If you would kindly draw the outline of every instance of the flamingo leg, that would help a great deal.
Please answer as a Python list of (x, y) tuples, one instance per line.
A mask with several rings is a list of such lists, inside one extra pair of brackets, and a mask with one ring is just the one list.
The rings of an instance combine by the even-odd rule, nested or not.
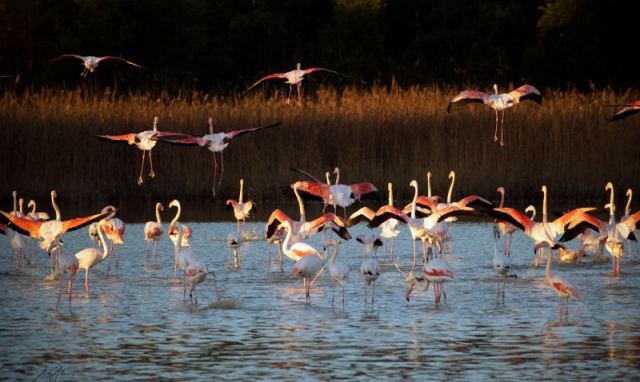
[(342, 285), (342, 308), (344, 311), (344, 304), (345, 298), (344, 300), (345, 290), (344, 292), (345, 287), (346, 286)]
[(505, 110), (503, 110), (502, 113), (501, 134), (500, 143), (501, 146), (504, 146), (503, 138), (504, 134), (504, 122)]
[(147, 243), (146, 248), (144, 252), (144, 261), (146, 264), (147, 256), (147, 255), (149, 251), (150, 240), (147, 240)]
[(411, 269), (411, 271), (412, 273), (415, 268), (417, 260), (416, 247), (416, 241), (414, 238), (413, 243), (413, 261)]
[(297, 84), (297, 90), (298, 100), (298, 104), (301, 105), (302, 101), (302, 84), (301, 82)]
[(498, 132), (498, 126), (499, 120), (498, 113), (497, 109), (495, 110), (496, 120), (494, 135), (494, 139), (493, 137), (494, 142), (497, 142), (498, 140), (497, 134)]
[(139, 186), (143, 184), (143, 180), (142, 176), (144, 168), (144, 163), (146, 152), (146, 150), (142, 150), (142, 155), (141, 168), (140, 173), (138, 178), (137, 183)]
[(395, 260), (394, 259), (394, 242), (395, 238), (391, 238), (391, 244), (390, 253), (391, 261)]
[(152, 150), (149, 150), (149, 154), (150, 168), (149, 176), (152, 178), (155, 178), (155, 173), (153, 169), (152, 154)]
[(154, 262), (156, 262), (157, 258), (157, 249), (158, 241), (156, 240), (154, 240)]
[(89, 270), (88, 266), (85, 270), (85, 290), (88, 291), (89, 291), (88, 276), (88, 270)]
[(510, 250), (512, 235), (512, 233), (509, 233), (508, 235), (508, 239), (507, 254), (507, 255), (505, 256), (510, 257)]
[(290, 103), (290, 99), (292, 92), (293, 88), (293, 84), (290, 84), (289, 87), (289, 94), (287, 100), (286, 99), (286, 104), (289, 105)]
[(332, 298), (331, 300), (332, 304), (332, 311), (334, 308), (335, 290), (335, 281), (333, 281), (332, 286)]
[(212, 192), (214, 199), (216, 195), (216, 182), (217, 168), (217, 164), (216, 153), (214, 152), (212, 152), (213, 165), (212, 170), (213, 168), (213, 173)]
[(59, 292), (57, 297), (56, 308), (57, 309), (61, 296), (62, 290), (62, 286), (64, 282), (64, 277), (61, 277), (59, 285)]
[(224, 172), (224, 165), (223, 154), (224, 153), (220, 152), (220, 158), (221, 168), (220, 177), (218, 181), (218, 187), (221, 184)]

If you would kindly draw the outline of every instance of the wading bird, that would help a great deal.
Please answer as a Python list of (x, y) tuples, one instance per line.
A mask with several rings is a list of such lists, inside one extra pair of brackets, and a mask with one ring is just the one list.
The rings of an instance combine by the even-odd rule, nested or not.
[(130, 145), (136, 145), (142, 152), (142, 157), (140, 173), (137, 182), (138, 185), (142, 185), (143, 181), (142, 175), (144, 167), (145, 156), (148, 151), (149, 156), (150, 168), (149, 177), (155, 178), (155, 173), (153, 169), (152, 154), (152, 150), (155, 146), (159, 138), (168, 137), (184, 137), (188, 135), (181, 133), (157, 131), (159, 118), (155, 115), (153, 125), (153, 129), (137, 133), (131, 133), (120, 135), (96, 135), (98, 138), (116, 142), (119, 141), (125, 141)]
[(377, 235), (372, 235), (368, 237), (364, 235), (360, 235), (355, 239), (364, 246), (364, 258), (360, 268), (360, 273), (364, 282), (364, 307), (366, 311), (368, 299), (367, 296), (368, 286), (372, 285), (372, 292), (371, 305), (373, 310), (375, 302), (375, 284), (380, 274), (380, 267), (375, 255), (376, 248), (384, 245)]
[(156, 217), (156, 221), (149, 221), (145, 223), (144, 230), (144, 238), (147, 243), (146, 248), (144, 254), (144, 258), (145, 264), (147, 259), (147, 255), (149, 251), (149, 246), (151, 241), (154, 241), (154, 252), (153, 257), (155, 262), (157, 255), (157, 245), (162, 236), (163, 232), (160, 213), (164, 208), (161, 203), (156, 203), (155, 210)]
[(325, 246), (325, 250), (330, 247), (334, 247), (334, 252), (329, 256), (328, 263), (329, 272), (331, 276), (333, 285), (332, 294), (332, 308), (334, 307), (335, 289), (335, 284), (339, 283), (342, 289), (342, 307), (344, 311), (344, 290), (347, 283), (350, 271), (349, 265), (341, 261), (337, 260), (338, 252), (339, 254), (340, 241), (337, 239), (332, 239), (327, 242)]
[(52, 258), (55, 258), (56, 264), (54, 268), (54, 279), (60, 278), (59, 292), (57, 298), (56, 309), (58, 305), (62, 294), (62, 288), (64, 281), (64, 274), (68, 273), (68, 282), (67, 293), (69, 297), (69, 307), (71, 307), (72, 295), (73, 282), (79, 270), (79, 264), (78, 260), (75, 256), (69, 255), (61, 251), (61, 247), (62, 243), (58, 242), (55, 242), (52, 247), (50, 253), (54, 251), (58, 253)]
[(290, 100), (293, 89), (293, 86), (297, 86), (298, 104), (301, 104), (302, 82), (305, 75), (318, 71), (322, 71), (344, 76), (347, 76), (341, 73), (328, 69), (319, 67), (315, 67), (303, 70), (301, 68), (301, 64), (297, 63), (295, 70), (283, 73), (276, 73), (268, 75), (258, 80), (245, 91), (243, 95), (264, 81), (272, 79), (286, 79), (285, 83), (289, 84), (289, 93), (286, 104), (290, 104)]
[(84, 67), (84, 69), (80, 76), (85, 77), (90, 73), (94, 73), (98, 66), (100, 62), (107, 60), (119, 61), (134, 66), (138, 68), (142, 68), (142, 66), (126, 59), (121, 57), (113, 56), (104, 56), (100, 57), (94, 56), (83, 56), (75, 54), (65, 54), (50, 60), (51, 61), (56, 61), (71, 58), (73, 58), (81, 60)]
[(90, 247), (91, 248), (86, 248), (75, 254), (75, 256), (78, 261), (78, 267), (85, 270), (85, 290), (89, 292), (88, 275), (89, 269), (99, 264), (109, 256), (109, 249), (103, 233), (106, 222), (103, 218), (98, 224), (97, 227), (98, 233), (102, 247), (102, 251), (96, 248)]
[(498, 112), (502, 111), (502, 116), (500, 145), (503, 146), (504, 126), (504, 118), (505, 110), (512, 107), (522, 101), (530, 99), (539, 104), (542, 104), (542, 96), (538, 89), (530, 85), (526, 84), (508, 93), (499, 94), (497, 84), (492, 85), (496, 94), (488, 94), (481, 91), (469, 90), (465, 90), (453, 98), (450, 102), (447, 108), (447, 113), (455, 106), (459, 104), (474, 103), (484, 103), (495, 110), (496, 122), (494, 136), (494, 142), (497, 142), (498, 138), (497, 134), (499, 121)]
[(255, 209), (255, 203), (251, 200), (244, 202), (243, 198), (243, 194), (244, 180), (240, 178), (240, 188), (239, 197), (237, 201), (232, 199), (227, 199), (226, 204), (231, 206), (234, 212), (234, 216), (237, 221), (237, 231), (240, 232), (240, 221), (242, 221), (244, 228), (244, 224), (247, 217), (249, 217), (250, 212)]
[[(553, 252), (551, 252), (547, 260), (545, 276), (546, 279), (549, 284), (554, 290), (560, 298), (560, 319), (562, 319), (563, 309), (563, 298), (566, 299), (565, 315), (568, 321), (568, 308), (569, 298), (574, 299), (578, 297), (577, 290), (571, 283), (564, 279), (560, 276), (553, 276), (552, 271), (552, 266)], [(537, 251), (537, 245), (535, 250)]]
[(635, 102), (619, 105), (609, 105), (612, 106), (622, 106), (623, 108), (618, 111), (610, 118), (610, 122), (618, 121), (640, 112), (640, 100), (633, 101)]
[(208, 121), (210, 134), (199, 136), (187, 136), (186, 138), (172, 139), (162, 139), (170, 143), (189, 145), (198, 145), (207, 149), (212, 152), (213, 162), (213, 171), (212, 190), (213, 196), (215, 199), (216, 191), (217, 165), (216, 153), (218, 153), (221, 165), (220, 178), (219, 176), (218, 186), (221, 184), (224, 171), (223, 151), (230, 143), (233, 138), (249, 133), (261, 130), (281, 126), (281, 121), (270, 125), (253, 128), (244, 129), (218, 133), (213, 134), (213, 118), (210, 117)]

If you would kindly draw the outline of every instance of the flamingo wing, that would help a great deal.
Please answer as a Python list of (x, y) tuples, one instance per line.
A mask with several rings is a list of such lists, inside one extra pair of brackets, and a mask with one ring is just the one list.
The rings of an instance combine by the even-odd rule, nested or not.
[(323, 200), (328, 200), (330, 193), (330, 186), (325, 183), (310, 181), (297, 181), (296, 184), (296, 188), (304, 194), (314, 196), (322, 199)]
[(314, 67), (310, 68), (303, 70), (304, 75), (309, 74), (318, 71), (322, 71), (331, 73), (346, 77), (351, 77), (349, 76), (344, 74), (330, 69), (319, 67)]
[(277, 230), (278, 226), (285, 221), (290, 221), (293, 225), (293, 220), (286, 215), (283, 211), (279, 209), (275, 209), (271, 214), (267, 222), (266, 229), (266, 238), (268, 239), (272, 237)]
[(116, 142), (121, 141), (127, 141), (129, 145), (131, 145), (135, 144), (136, 134), (134, 133), (128, 133), (130, 134), (116, 135), (94, 135), (98, 138)]
[(291, 167), (290, 166), (290, 170), (297, 172), (308, 177), (312, 180), (319, 183), (323, 183), (320, 180), (309, 173), (303, 170), (297, 168)]
[(471, 195), (461, 199), (457, 202), (458, 206), (462, 207), (475, 208), (492, 208), (495, 206), (491, 202), (477, 195)]
[(618, 232), (626, 239), (634, 240), (636, 235), (633, 235), (633, 231), (636, 229), (637, 223), (640, 219), (640, 211), (639, 211), (631, 215), (626, 218), (622, 219), (622, 221), (616, 225)]
[(0, 224), (0, 234), (7, 235), (7, 226), (1, 223)]
[(368, 225), (369, 228), (374, 228), (380, 226), (384, 222), (390, 219), (394, 219), (402, 223), (407, 223), (407, 215), (403, 211), (396, 208), (392, 206), (387, 205), (382, 207), (378, 210), (373, 218)]
[(360, 200), (363, 194), (364, 195), (376, 192), (378, 191), (376, 187), (371, 183), (367, 182), (363, 182), (359, 183), (353, 184), (349, 186), (351, 190), (351, 194), (355, 200)]
[(530, 233), (533, 226), (533, 223), (529, 217), (523, 213), (513, 208), (507, 207), (502, 208), (484, 209), (480, 210), (487, 215), (497, 220), (509, 223), (528, 234)]
[(347, 228), (365, 221), (369, 222), (373, 219), (375, 215), (374, 211), (367, 207), (363, 207), (358, 210), (350, 215), (347, 220), (346, 224)]
[(138, 64), (128, 60), (122, 57), (114, 56), (101, 56), (103, 57), (98, 57), (95, 62), (100, 62), (106, 60), (113, 60), (123, 62), (128, 64), (139, 68), (143, 68), (142, 66)]
[(69, 58), (74, 58), (79, 59), (85, 61), (83, 60), (87, 57), (75, 54), (64, 54), (49, 60), (50, 61), (56, 61)]
[(447, 112), (450, 112), (453, 107), (457, 105), (461, 105), (469, 103), (487, 103), (488, 99), (488, 94), (480, 91), (470, 90), (465, 90), (460, 93), (452, 99), (448, 105)]
[(279, 126), (283, 123), (279, 122), (265, 126), (258, 127), (232, 131), (226, 133), (227, 138), (229, 138), (229, 139), (249, 133), (254, 132), (259, 130), (271, 128)]
[(243, 93), (243, 95), (250, 91), (252, 89), (256, 86), (264, 81), (272, 79), (276, 79), (280, 78), (281, 79), (286, 78), (286, 74), (284, 73), (274, 73), (261, 78), (253, 84), (246, 90)]
[(315, 249), (309, 245), (303, 242), (298, 242), (300, 243), (296, 243), (291, 246), (290, 251), (294, 253), (296, 256), (300, 258), (305, 256), (314, 254), (319, 255), (319, 252)]
[(10, 214), (3, 211), (0, 211), (3, 217), (3, 219), (9, 227), (22, 234), (27, 235), (33, 238), (37, 239), (40, 237), (39, 232), (40, 227), (44, 222), (35, 221), (25, 218)]
[(617, 121), (618, 121), (625, 118), (640, 112), (640, 100), (637, 100), (630, 104), (624, 105), (624, 107), (617, 112), (611, 117), (610, 122)]
[[(438, 203), (439, 197), (418, 196), (416, 199), (416, 205), (420, 206), (425, 207), (432, 211), (435, 210)], [(410, 203), (409, 206), (411, 205)]]
[(518, 103), (525, 100), (531, 100), (539, 104), (542, 104), (542, 95), (538, 89), (531, 85), (525, 84), (512, 91), (507, 94), (512, 97), (514, 101), (514, 103)]
[(110, 215), (116, 211), (111, 210), (106, 212), (79, 218), (70, 219), (62, 222), (63, 227), (61, 233), (73, 231), (81, 228), (90, 224), (95, 221), (103, 219)]
[(156, 139), (161, 141), (166, 142), (173, 144), (184, 145), (193, 145), (193, 144), (201, 146), (205, 146), (209, 143), (208, 142), (204, 137), (198, 136), (188, 136), (185, 138), (180, 138), (174, 139), (170, 138), (160, 139)]
[[(563, 234), (558, 241), (563, 242), (569, 241), (576, 237), (587, 229), (591, 229), (602, 234), (607, 231), (605, 223), (599, 219), (587, 213), (581, 211), (577, 215), (572, 218), (564, 228)], [(554, 223), (560, 219), (559, 217)]]

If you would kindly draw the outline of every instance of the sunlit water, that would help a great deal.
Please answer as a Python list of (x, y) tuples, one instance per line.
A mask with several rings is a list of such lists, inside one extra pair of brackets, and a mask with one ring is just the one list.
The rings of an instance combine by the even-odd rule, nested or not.
[[(143, 266), (142, 224), (128, 224), (118, 272), (107, 273), (105, 264), (90, 273), (90, 293), (83, 290), (84, 271), (76, 279), (71, 307), (64, 297), (56, 310), (57, 283), (43, 280), (48, 273), (46, 254), (38, 252), (36, 268), (27, 266), (17, 275), (7, 238), (0, 239), (0, 287), (0, 331), (2, 379), (47, 380), (160, 380), (185, 379), (247, 380), (251, 378), (285, 380), (346, 378), (363, 380), (490, 379), (498, 380), (568, 378), (612, 380), (636, 375), (640, 362), (639, 256), (623, 257), (621, 279), (609, 280), (610, 264), (600, 265), (555, 266), (554, 271), (573, 281), (580, 293), (580, 299), (571, 302), (568, 322), (559, 319), (557, 295), (544, 283), (544, 267), (532, 268), (532, 244), (520, 233), (515, 234), (512, 246), (513, 267), (518, 278), (506, 280), (505, 302), (498, 302), (496, 294), (500, 281), (492, 271), (493, 242), (490, 223), (461, 223), (455, 224), (453, 254), (446, 257), (455, 272), (455, 280), (446, 285), (447, 301), (436, 309), (432, 293), (413, 296), (410, 302), (404, 300), (405, 279), (395, 270), (387, 267), (377, 282), (374, 312), (364, 309), (363, 286), (359, 276), (362, 248), (354, 239), (342, 245), (340, 257), (351, 265), (352, 273), (346, 292), (346, 305), (343, 312), (338, 288), (335, 311), (331, 307), (331, 282), (325, 273), (312, 293), (310, 306), (305, 303), (300, 281), (289, 278), (292, 262), (286, 261), (284, 272), (267, 271), (267, 258), (277, 252), (264, 241), (246, 241), (241, 249), (242, 267), (237, 271), (227, 268), (226, 234), (235, 229), (235, 223), (191, 223), (193, 252), (215, 272), (224, 303), (218, 305), (210, 278), (198, 288), (198, 305), (183, 297), (183, 288), (172, 275), (173, 247), (166, 236), (159, 245), (158, 266)], [(85, 229), (65, 235), (65, 251), (73, 253), (91, 244)], [(404, 266), (410, 263), (411, 244), (409, 233), (404, 230), (395, 244)], [(262, 232), (262, 224), (252, 223), (246, 229)], [(362, 225), (352, 230), (353, 237), (368, 230)], [(320, 249), (320, 237), (310, 241)]]

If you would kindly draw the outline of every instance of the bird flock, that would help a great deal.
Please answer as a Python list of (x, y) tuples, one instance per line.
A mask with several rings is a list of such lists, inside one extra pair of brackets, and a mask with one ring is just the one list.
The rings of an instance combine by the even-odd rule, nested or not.
[[(558, 261), (577, 263), (585, 256), (592, 256), (595, 262), (608, 262), (603, 254), (603, 247), (611, 257), (611, 277), (621, 277), (620, 258), (626, 250), (631, 255), (630, 240), (637, 239), (640, 211), (630, 212), (632, 190), (627, 191), (628, 199), (623, 217), (617, 222), (613, 183), (607, 183), (609, 220), (604, 221), (597, 218), (598, 207), (579, 207), (550, 219), (547, 206), (548, 188), (542, 184), (542, 217), (535, 221), (536, 209), (530, 205), (524, 212), (506, 205), (504, 186), (496, 188), (500, 198), (499, 206), (479, 195), (470, 195), (458, 200), (452, 198), (456, 176), (454, 170), (449, 173), (450, 186), (446, 198), (431, 193), (431, 172), (427, 172), (427, 195), (420, 195), (417, 179), (407, 184), (413, 191), (412, 201), (404, 207), (394, 205), (393, 184), (387, 184), (388, 202), (375, 208), (362, 207), (348, 215), (347, 209), (363, 198), (380, 194), (375, 185), (366, 181), (350, 184), (340, 184), (340, 171), (338, 167), (326, 173), (323, 181), (300, 169), (292, 169), (305, 177), (289, 185), (300, 209), (297, 220), (276, 209), (268, 216), (264, 231), (264, 240), (278, 247), (278, 256), (273, 262), (269, 256), (269, 268), (284, 269), (285, 257), (291, 262), (291, 276), (301, 279), (306, 303), (311, 303), (311, 289), (326, 270), (334, 286), (331, 302), (335, 306), (335, 283), (342, 287), (342, 306), (344, 310), (344, 289), (353, 270), (341, 259), (341, 242), (352, 239), (349, 228), (365, 223), (372, 231), (355, 239), (363, 248), (362, 264), (359, 270), (363, 286), (364, 307), (374, 309), (376, 281), (387, 264), (406, 279), (405, 297), (408, 302), (414, 292), (432, 288), (436, 307), (446, 301), (445, 284), (454, 280), (454, 270), (447, 261), (452, 251), (454, 222), (461, 216), (479, 216), (495, 223), (493, 268), (499, 277), (517, 277), (510, 272), (512, 235), (521, 230), (534, 244), (534, 265), (546, 261), (545, 280), (560, 298), (560, 317), (568, 317), (568, 299), (578, 297), (578, 289), (563, 277), (553, 274), (554, 250), (559, 252)], [(37, 241), (49, 260), (50, 278), (60, 282), (56, 307), (62, 296), (65, 274), (70, 305), (73, 292), (73, 282), (80, 269), (85, 271), (85, 289), (89, 291), (89, 270), (113, 256), (117, 273), (120, 246), (124, 245), (125, 223), (116, 217), (118, 209), (110, 205), (95, 214), (63, 220), (55, 191), (51, 191), (51, 205), (55, 212), (55, 219), (36, 209), (35, 201), (28, 202), (29, 214), (23, 211), (24, 200), (14, 191), (12, 212), (0, 211), (0, 233), (7, 235), (15, 258), (16, 270), (20, 270), (27, 257), (25, 251), (29, 238), (33, 239), (31, 263), (35, 263)], [(160, 202), (155, 205), (155, 218), (144, 225), (145, 250), (141, 257), (144, 263), (157, 263), (158, 243), (166, 234), (174, 244), (173, 263), (174, 276), (182, 275), (184, 294), (197, 303), (196, 288), (210, 276), (220, 301), (215, 272), (211, 271), (202, 255), (195, 253), (190, 244), (192, 229), (179, 221), (182, 207), (178, 200), (172, 200), (167, 207), (177, 211), (165, 232), (161, 217), (164, 207)], [(234, 131), (213, 133), (213, 118), (209, 118), (209, 135), (195, 136), (183, 133), (158, 130), (159, 117), (155, 116), (152, 130), (120, 135), (97, 135), (102, 139), (134, 145), (143, 152), (137, 183), (142, 186), (145, 158), (148, 153), (151, 179), (155, 177), (151, 153), (157, 142), (206, 147), (212, 154), (212, 193), (214, 197), (224, 174), (223, 151), (235, 137), (279, 126), (280, 122)], [(467, 89), (451, 99), (446, 111), (467, 103), (482, 103), (495, 110), (494, 142), (498, 142), (498, 130), (501, 125), (499, 144), (504, 145), (504, 111), (525, 100), (542, 103), (542, 94), (533, 86), (525, 84), (508, 93), (499, 94), (497, 84), (493, 94)], [(239, 198), (225, 201), (237, 221), (236, 229), (228, 234), (226, 242), (230, 256), (229, 262), (236, 271), (242, 268), (240, 249), (249, 236), (243, 226), (257, 204), (244, 197), (244, 180), (240, 179)], [(254, 82), (244, 93), (271, 79), (286, 79), (289, 88), (288, 105), (295, 85), (301, 104), (303, 76), (318, 71), (344, 75), (334, 70), (316, 67), (303, 70), (298, 62), (295, 70), (267, 75)], [(63, 234), (86, 226), (94, 244), (74, 254), (66, 253), (62, 239)], [(73, 58), (83, 61), (83, 78), (96, 70), (100, 62), (107, 60), (119, 61), (139, 68), (143, 66), (120, 57), (108, 56), (100, 57), (65, 54), (51, 61)], [(411, 236), (413, 248), (409, 266), (403, 267), (404, 259), (394, 253), (394, 240), (406, 226)], [(640, 100), (623, 106), (610, 120), (617, 121), (640, 111)], [(305, 200), (322, 200), (322, 214), (310, 220), (305, 213)], [(308, 239), (315, 235), (322, 235), (322, 249), (313, 247)], [(565, 243), (577, 237), (580, 241), (579, 249), (572, 251)], [(378, 260), (377, 249), (384, 246), (383, 263)], [(498, 243), (502, 236), (503, 243), (501, 254)], [(416, 247), (419, 240), (421, 245), (421, 257)]]

